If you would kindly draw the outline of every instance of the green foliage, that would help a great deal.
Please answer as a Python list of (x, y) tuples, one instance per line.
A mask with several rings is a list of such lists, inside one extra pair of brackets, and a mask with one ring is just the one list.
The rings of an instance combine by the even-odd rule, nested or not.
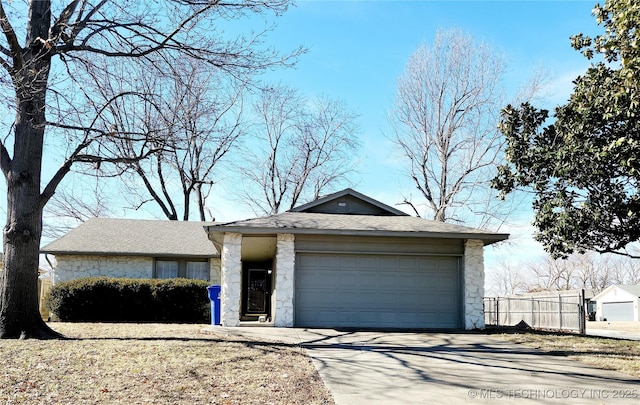
[(95, 278), (83, 278), (57, 284), (51, 290), (46, 301), (46, 307), (62, 321), (125, 322), (195, 323), (208, 323), (210, 319), (210, 305), (206, 288), (209, 283), (203, 280), (177, 279), (132, 279), (97, 277)]
[(594, 14), (606, 33), (593, 38), (580, 34), (572, 37), (572, 46), (590, 59), (599, 54), (604, 60), (592, 65), (585, 74), (574, 81), (574, 90), (567, 104), (557, 107), (551, 118), (548, 111), (524, 104), (517, 108), (508, 105), (502, 112), (502, 119), (499, 128), (507, 139), (506, 155), (510, 164), (500, 167), (498, 175), (493, 181), (493, 186), (506, 194), (517, 188), (530, 188), (534, 194), (535, 225), (538, 231), (536, 237), (554, 257), (564, 257), (575, 251), (619, 252), (629, 244), (640, 239), (640, 74), (639, 26), (640, 22), (640, 2), (625, 0), (613, 0), (594, 8)]

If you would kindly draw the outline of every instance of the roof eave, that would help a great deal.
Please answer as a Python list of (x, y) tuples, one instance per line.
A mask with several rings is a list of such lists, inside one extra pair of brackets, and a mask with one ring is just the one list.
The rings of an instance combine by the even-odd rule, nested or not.
[(147, 257), (179, 258), (216, 258), (220, 256), (217, 254), (185, 254), (181, 253), (151, 252), (121, 252), (99, 251), (88, 251), (70, 250), (66, 251), (60, 250), (40, 250), (40, 254), (48, 254), (60, 256), (65, 255), (72, 256), (70, 255), (79, 256), (124, 256)]
[(257, 234), (262, 235), (282, 233), (317, 235), (365, 236), (392, 237), (408, 237), (431, 238), (456, 239), (469, 239), (482, 240), (485, 246), (509, 239), (509, 234), (460, 233), (452, 232), (429, 232), (407, 231), (371, 230), (335, 229), (295, 228), (251, 227), (244, 226), (230, 227), (224, 227), (213, 226), (205, 228), (209, 234), (230, 232), (244, 234)]

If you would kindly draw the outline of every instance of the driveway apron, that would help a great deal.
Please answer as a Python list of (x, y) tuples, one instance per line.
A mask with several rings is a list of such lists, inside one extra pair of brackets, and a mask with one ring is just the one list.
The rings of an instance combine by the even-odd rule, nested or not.
[(353, 331), (322, 329), (252, 328), (226, 328), (230, 334), (241, 334), (251, 338), (276, 340), (304, 346), (338, 405), (361, 404), (484, 404), (488, 403), (601, 404), (640, 404), (640, 380), (621, 373), (599, 369), (566, 358), (545, 353), (508, 342), (495, 336), (478, 333), (409, 333)]

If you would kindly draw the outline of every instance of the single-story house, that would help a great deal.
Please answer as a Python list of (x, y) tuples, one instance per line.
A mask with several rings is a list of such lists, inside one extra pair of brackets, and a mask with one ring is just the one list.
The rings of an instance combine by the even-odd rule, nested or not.
[(591, 299), (597, 302), (596, 315), (596, 320), (601, 321), (640, 321), (640, 285), (611, 285), (598, 294)]
[[(55, 254), (58, 262), (55, 272), (57, 280), (108, 273), (119, 267), (106, 260), (124, 256), (129, 263), (135, 259), (142, 261), (141, 270), (129, 275), (135, 264), (116, 276), (143, 277), (166, 277), (163, 262), (173, 258), (179, 261), (190, 260), (183, 255), (209, 261), (211, 284), (221, 284), (221, 322), (223, 326), (266, 324), (282, 327), (407, 328), (471, 329), (484, 327), (483, 299), (484, 291), (483, 246), (507, 239), (507, 235), (412, 217), (399, 210), (350, 189), (346, 189), (283, 213), (252, 219), (222, 223), (190, 223), (199, 227), (210, 246), (202, 246), (203, 251), (191, 252), (196, 244), (185, 236), (182, 242), (171, 246), (171, 254), (165, 252), (157, 232), (176, 226), (170, 234), (175, 236), (190, 229), (187, 222), (154, 221), (159, 225), (122, 220), (103, 220), (86, 222), (93, 228), (74, 240), (75, 251), (66, 243), (66, 251), (55, 246), (77, 230), (44, 248), (42, 252)], [(109, 243), (107, 235), (117, 235), (119, 221), (123, 226), (136, 227), (137, 240)], [(78, 248), (93, 238), (100, 238), (101, 249)], [(155, 246), (132, 251), (130, 244)], [(107, 232), (101, 228), (100, 222), (112, 228)], [(97, 259), (109, 265), (98, 265)]]
[(260, 319), (270, 320), (275, 326), (290, 327), (455, 328), (484, 328), (483, 307), (484, 279), (483, 246), (506, 239), (509, 235), (492, 233), (470, 228), (412, 217), (396, 209), (350, 189), (346, 189), (283, 213), (259, 218), (209, 225), (206, 230), (221, 255), (221, 319), (223, 325), (234, 326)]
[[(182, 277), (209, 280), (213, 284), (220, 284), (220, 260), (217, 251), (202, 228), (212, 224), (212, 222), (91, 218), (58, 239), (43, 247), (41, 251), (52, 265), (52, 278), (54, 284), (83, 277), (105, 276), (112, 277), (147, 278), (163, 278)], [(55, 264), (51, 259), (50, 255), (55, 255)]]

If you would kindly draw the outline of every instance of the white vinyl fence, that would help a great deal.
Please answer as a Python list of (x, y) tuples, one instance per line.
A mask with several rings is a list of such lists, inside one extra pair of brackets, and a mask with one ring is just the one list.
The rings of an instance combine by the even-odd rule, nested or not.
[(501, 297), (484, 297), (485, 325), (490, 326), (514, 326), (523, 321), (532, 328), (571, 331), (585, 334), (586, 329), (584, 290), (570, 291), (535, 293)]

